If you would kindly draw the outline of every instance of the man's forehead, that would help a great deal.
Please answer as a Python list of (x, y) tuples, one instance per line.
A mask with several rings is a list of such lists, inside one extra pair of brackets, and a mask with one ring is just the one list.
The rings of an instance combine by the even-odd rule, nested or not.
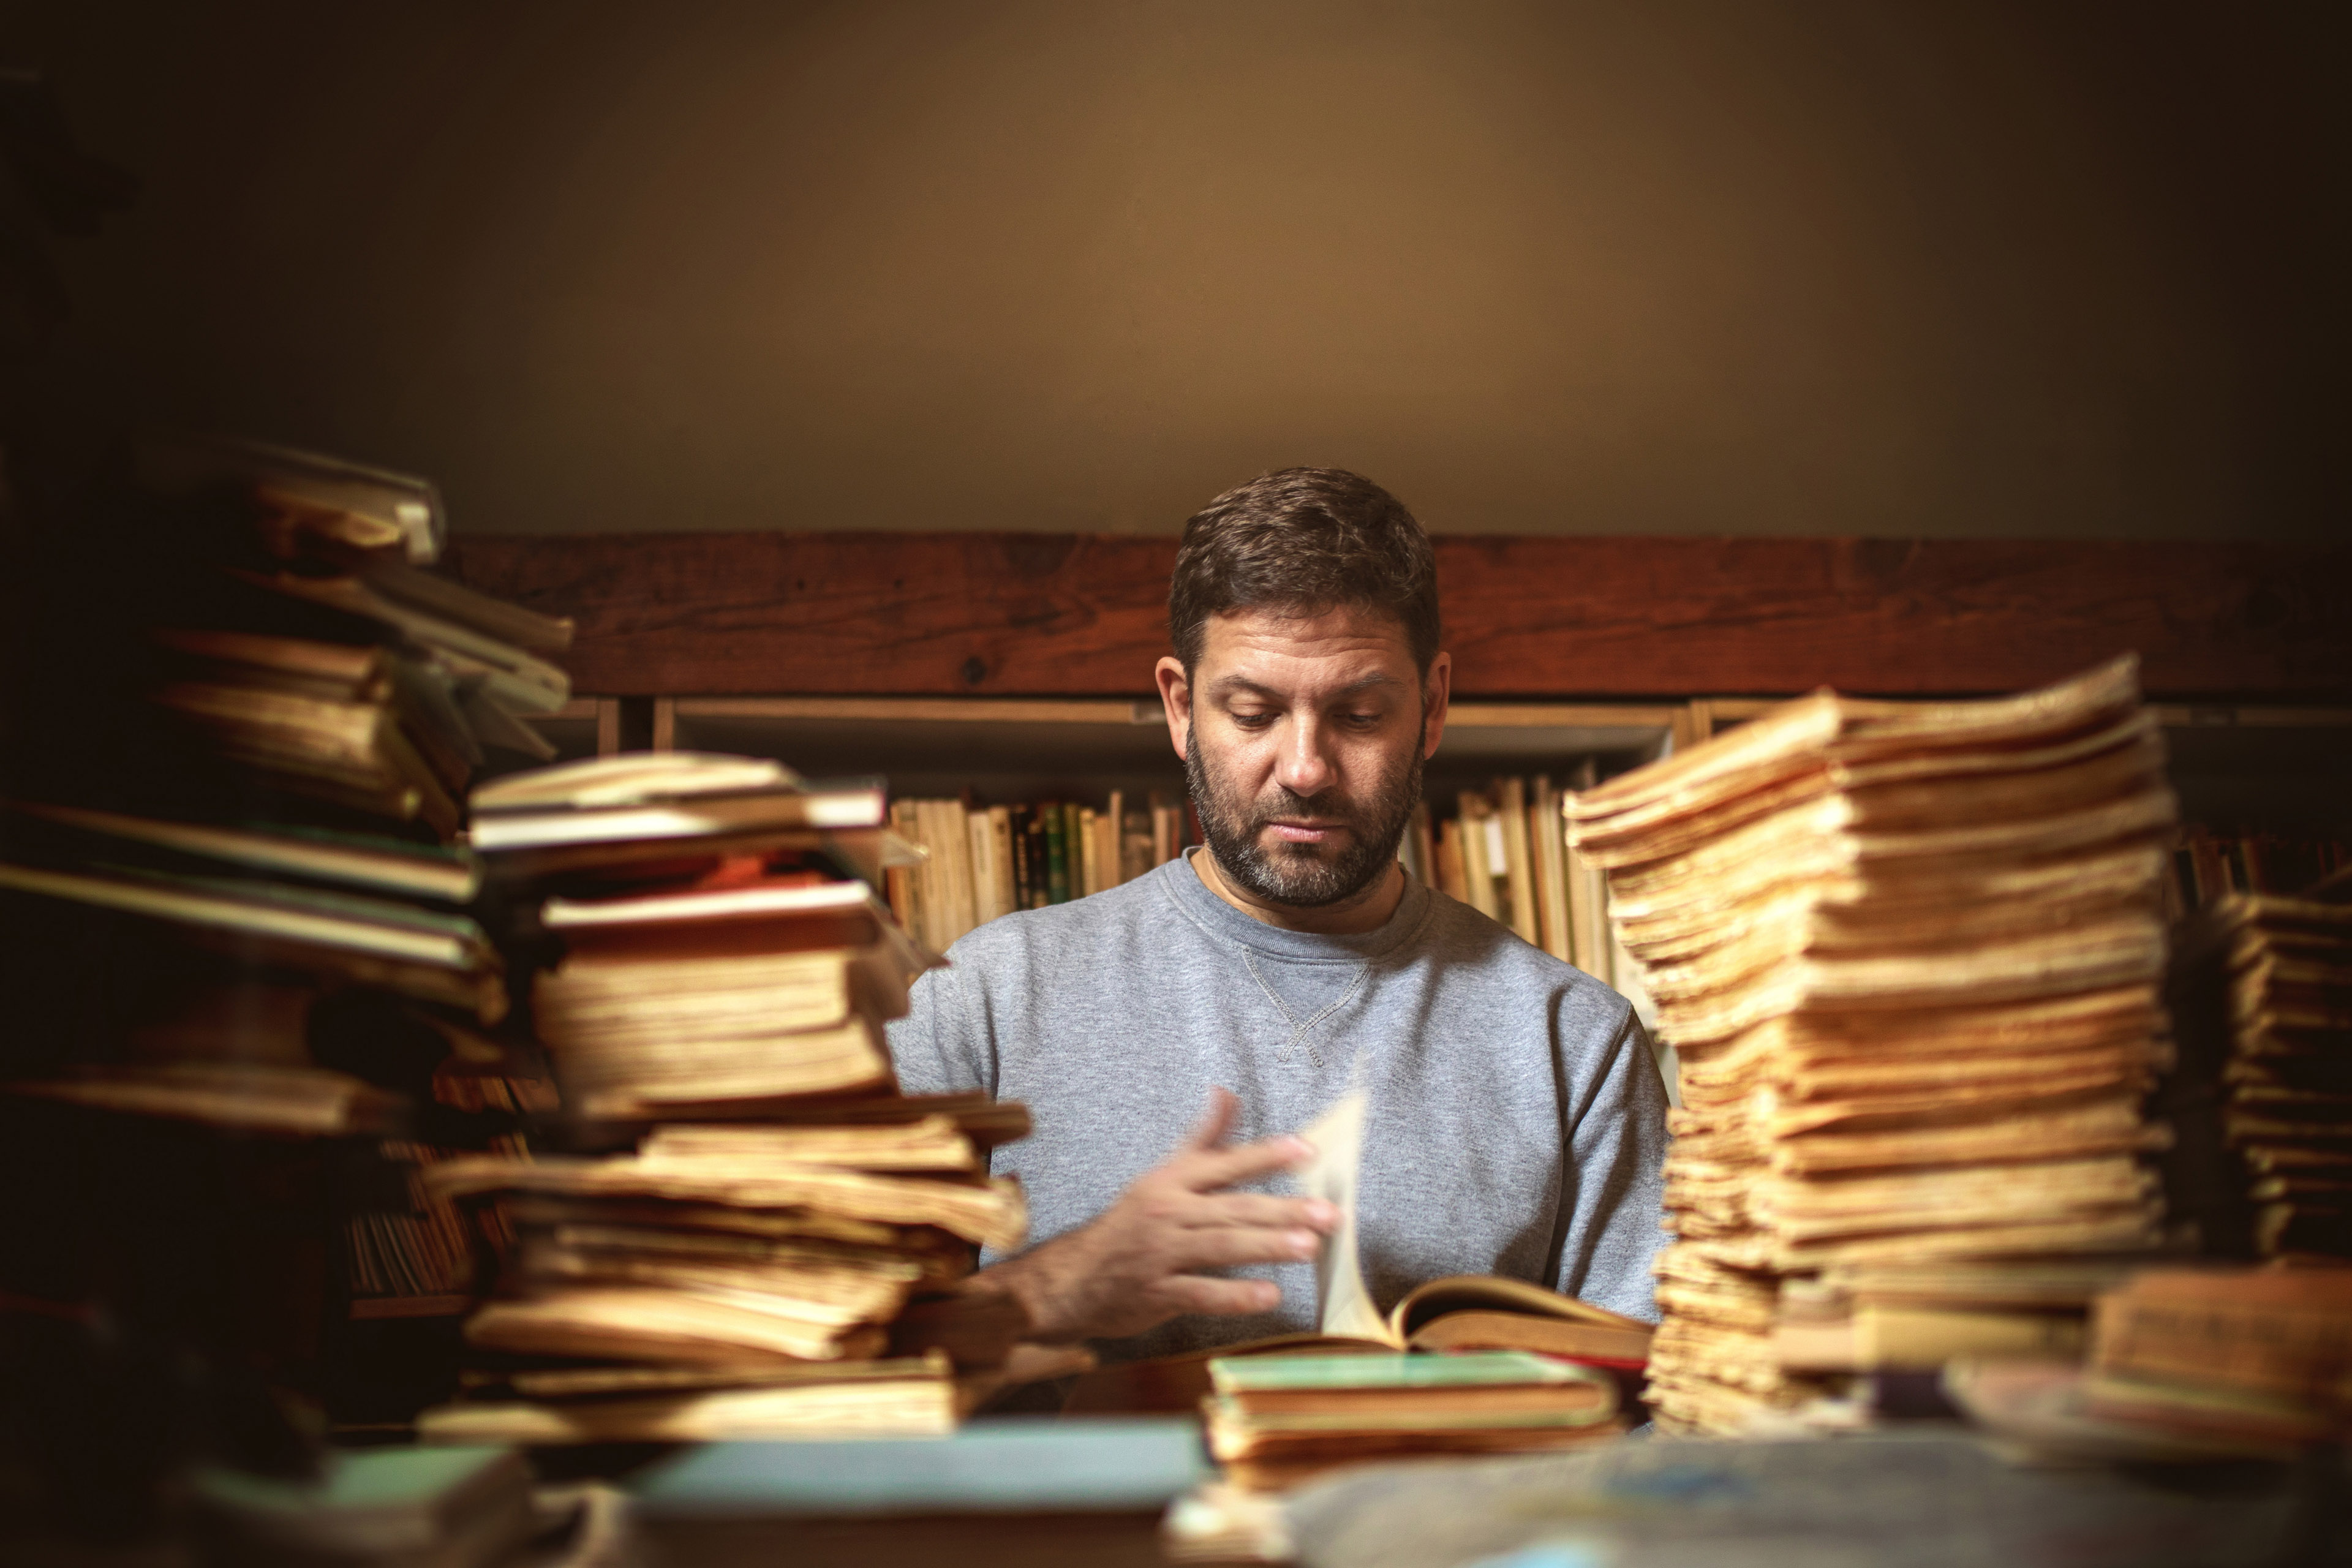
[(1365, 607), (1342, 607), (1308, 615), (1255, 607), (1209, 617), (1194, 677), (1202, 684), (1341, 689), (1391, 683), (1414, 684), (1417, 673), (1403, 625), (1395, 616)]

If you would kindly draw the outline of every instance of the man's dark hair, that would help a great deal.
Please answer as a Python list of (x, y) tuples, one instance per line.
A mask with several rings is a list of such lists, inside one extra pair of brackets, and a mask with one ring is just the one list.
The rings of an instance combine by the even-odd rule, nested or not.
[(1210, 616), (1260, 606), (1310, 616), (1343, 606), (1367, 606), (1395, 616), (1402, 625), (1417, 668), (1425, 674), (1440, 645), (1440, 622), (1433, 553), (1427, 535), (1405, 507), (1382, 488), (1354, 473), (1338, 468), (1298, 467), (1268, 473), (1224, 493), (1187, 521), (1170, 592), (1170, 624), (1176, 654), (1189, 673), (1197, 662)]

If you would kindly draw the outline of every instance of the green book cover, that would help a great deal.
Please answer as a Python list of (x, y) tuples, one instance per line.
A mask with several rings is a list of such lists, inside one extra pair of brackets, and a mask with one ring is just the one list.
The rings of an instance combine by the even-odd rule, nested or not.
[(1069, 851), (1070, 842), (1065, 808), (1058, 805), (1047, 805), (1040, 809), (1045, 820), (1046, 879), (1047, 903), (1064, 904), (1070, 900)]
[(1346, 1353), (1336, 1355), (1269, 1355), (1212, 1359), (1209, 1368), (1213, 1387), (1220, 1394), (1299, 1390), (1354, 1390), (1549, 1384), (1591, 1381), (1594, 1375), (1582, 1368), (1531, 1352), (1501, 1351), (1438, 1354), (1400, 1353)]

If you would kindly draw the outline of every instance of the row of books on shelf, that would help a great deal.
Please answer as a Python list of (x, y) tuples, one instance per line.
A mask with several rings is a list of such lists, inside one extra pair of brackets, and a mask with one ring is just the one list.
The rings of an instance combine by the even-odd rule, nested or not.
[[(1133, 879), (1202, 838), (1189, 804), (1152, 796), (1139, 807), (1112, 790), (1103, 808), (1067, 801), (978, 806), (959, 799), (900, 799), (889, 807), (892, 830), (919, 852), (919, 864), (889, 869), (886, 887), (899, 923), (927, 946), (943, 952), (970, 930), (1004, 914), (1089, 896)], [(1633, 980), (1632, 965), (1612, 939), (1601, 877), (1567, 841), (1563, 792), (1547, 776), (1497, 779), (1486, 788), (1458, 792), (1452, 800), (1419, 805), (1399, 846), (1399, 858), (1415, 877), (1508, 926), (1527, 941), (1605, 981)], [(1588, 758), (1574, 777), (1587, 788), (1597, 779), (1596, 763)]]
[(917, 865), (890, 868), (886, 884), (889, 903), (898, 922), (921, 943), (940, 952), (978, 925), (1014, 911), (1047, 907), (1104, 891), (1139, 877), (1200, 839), (1186, 806), (1154, 795), (1139, 805), (1114, 789), (1102, 808), (1065, 801), (982, 806), (957, 799), (901, 799), (891, 804), (890, 823), (895, 834), (919, 852)]
[(2352, 865), (2352, 848), (2340, 840), (2312, 834), (2291, 834), (2259, 830), (2228, 831), (2190, 824), (2182, 829), (2164, 890), (2167, 914), (2176, 919), (2210, 907), (2234, 894), (2295, 895)]
[[(1409, 870), (1433, 886), (1513, 930), (1525, 941), (1605, 982), (1633, 978), (1611, 929), (1601, 875), (1567, 839), (1564, 807), (1568, 794), (1548, 776), (1497, 779), (1485, 788), (1459, 791), (1453, 801), (1418, 807), (1400, 853)], [(1574, 788), (1590, 788), (1597, 782), (1597, 764), (1586, 758), (1570, 781)]]

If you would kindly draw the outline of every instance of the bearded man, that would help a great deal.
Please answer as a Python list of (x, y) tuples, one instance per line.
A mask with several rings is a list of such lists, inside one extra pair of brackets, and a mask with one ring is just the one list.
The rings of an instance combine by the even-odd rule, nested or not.
[(908, 1093), (983, 1089), (1030, 1106), (1034, 1133), (992, 1156), (1027, 1189), (1036, 1243), (1014, 1258), (983, 1257), (983, 1277), (1022, 1300), (1040, 1341), (1090, 1342), (1107, 1363), (1199, 1349), (1315, 1326), (1313, 1257), (1337, 1218), (1328, 1205), (1276, 1190), (1308, 1150), (1294, 1134), (1357, 1084), (1369, 1092), (1357, 1211), (1365, 1279), (1383, 1310), (1412, 1286), (1444, 1275), (1493, 1273), (1528, 1279), (1637, 1317), (1654, 1318), (1648, 1268), (1658, 1242), (1665, 1094), (1641, 1026), (1622, 996), (1403, 871), (1396, 854), (1446, 718), (1451, 658), (1441, 649), (1433, 555), (1424, 532), (1394, 497), (1351, 472), (1303, 467), (1269, 474), (1221, 496), (1186, 524), (1169, 600), (1174, 653), (1155, 674), (1207, 845), (1089, 899), (996, 919), (954, 944), (948, 967), (922, 977), (889, 1042)]

